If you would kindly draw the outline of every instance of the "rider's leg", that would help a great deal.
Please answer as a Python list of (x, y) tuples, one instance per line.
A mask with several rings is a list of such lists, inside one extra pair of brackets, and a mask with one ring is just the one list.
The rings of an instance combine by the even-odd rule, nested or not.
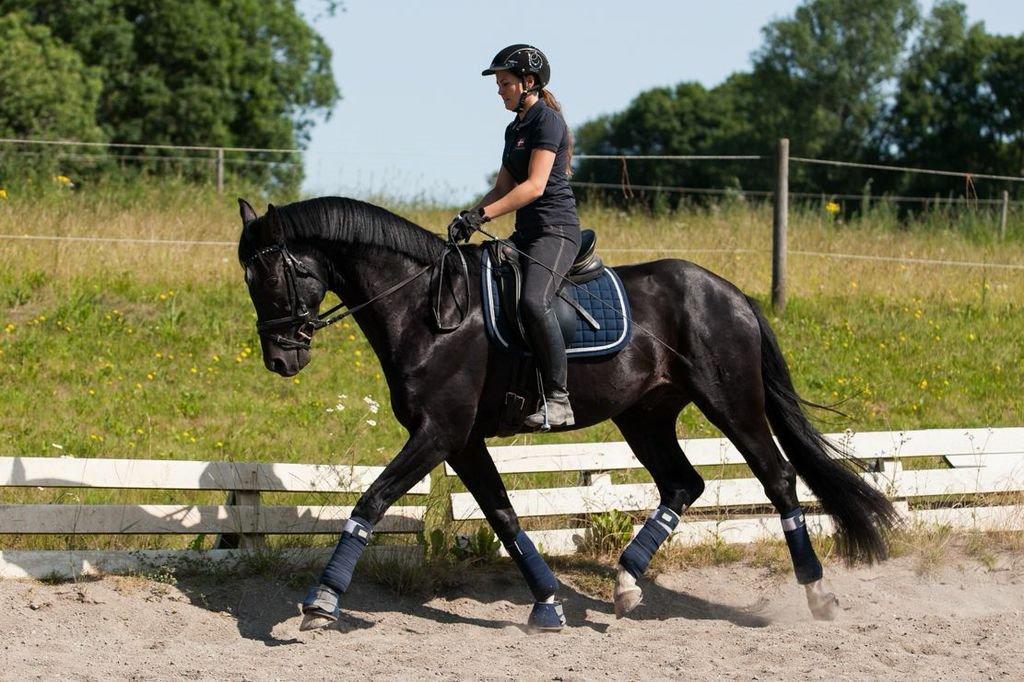
[(540, 410), (526, 419), (526, 426), (538, 429), (546, 423), (551, 426), (572, 426), (574, 421), (566, 387), (567, 367), (564, 339), (552, 306), (553, 300), (562, 283), (562, 277), (569, 271), (579, 246), (566, 237), (552, 234), (545, 234), (522, 242), (520, 248), (527, 255), (520, 258), (523, 271), (523, 290), (521, 300), (522, 318), (528, 334), (528, 340), (537, 362), (543, 386), (544, 399)]

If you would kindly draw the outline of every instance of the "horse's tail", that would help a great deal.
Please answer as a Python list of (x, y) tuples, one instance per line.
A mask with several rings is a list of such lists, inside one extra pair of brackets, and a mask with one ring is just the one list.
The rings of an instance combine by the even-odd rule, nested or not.
[(843, 449), (823, 436), (810, 422), (802, 410), (801, 404), (817, 407), (824, 407), (802, 399), (797, 393), (775, 336), (757, 303), (748, 297), (757, 318), (761, 333), (763, 382), (766, 396), (766, 414), (773, 431), (787, 457), (818, 499), (823, 509), (835, 521), (837, 545), (840, 553), (848, 562), (859, 560), (870, 562), (887, 558), (888, 550), (885, 536), (898, 517), (890, 501), (879, 491), (864, 481), (849, 464), (859, 465)]

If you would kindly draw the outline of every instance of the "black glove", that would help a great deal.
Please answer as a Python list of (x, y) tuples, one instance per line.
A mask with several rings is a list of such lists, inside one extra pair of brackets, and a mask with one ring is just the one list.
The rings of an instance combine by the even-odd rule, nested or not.
[(449, 240), (454, 242), (467, 241), (473, 233), (490, 220), (484, 214), (483, 208), (468, 210), (463, 210), (451, 221), (448, 227), (448, 232)]

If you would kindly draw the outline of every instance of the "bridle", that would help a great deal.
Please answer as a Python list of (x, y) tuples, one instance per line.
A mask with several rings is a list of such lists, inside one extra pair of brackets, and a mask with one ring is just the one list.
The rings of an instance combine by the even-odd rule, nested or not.
[[(253, 254), (244, 264), (246, 268), (257, 259), (274, 252), (281, 253), (288, 298), (288, 316), (266, 320), (257, 320), (256, 327), (259, 335), (287, 350), (310, 350), (313, 333), (321, 329), (330, 326), (406, 286), (440, 263), (439, 291), (436, 304), (431, 307), (439, 331), (448, 332), (457, 329), (464, 321), (468, 308), (469, 298), (468, 267), (459, 245), (449, 240), (438, 260), (425, 266), (413, 274), (366, 301), (353, 307), (348, 307), (343, 301), (322, 313), (309, 309), (298, 294), (297, 278), (313, 278), (328, 290), (328, 283), (293, 255), (283, 242), (263, 248)], [(461, 314), (459, 321), (453, 326), (445, 327), (440, 322), (440, 288), (442, 284), (445, 259), (452, 249), (458, 253), (464, 275), (466, 307), (459, 306)], [(275, 332), (287, 328), (294, 328), (298, 339), (290, 338)]]

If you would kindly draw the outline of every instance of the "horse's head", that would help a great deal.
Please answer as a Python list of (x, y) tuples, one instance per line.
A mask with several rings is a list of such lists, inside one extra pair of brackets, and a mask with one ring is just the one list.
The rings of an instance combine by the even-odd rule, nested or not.
[(293, 252), (285, 242), (279, 214), (272, 204), (265, 215), (257, 216), (251, 205), (243, 199), (238, 199), (243, 227), (239, 248), (239, 255), (249, 293), (257, 314), (257, 327), (260, 337), (264, 363), (268, 369), (286, 377), (296, 375), (310, 361), (310, 344), (313, 333), (322, 325), (317, 311), (327, 292), (326, 277), (319, 262), (309, 253), (297, 247)]

